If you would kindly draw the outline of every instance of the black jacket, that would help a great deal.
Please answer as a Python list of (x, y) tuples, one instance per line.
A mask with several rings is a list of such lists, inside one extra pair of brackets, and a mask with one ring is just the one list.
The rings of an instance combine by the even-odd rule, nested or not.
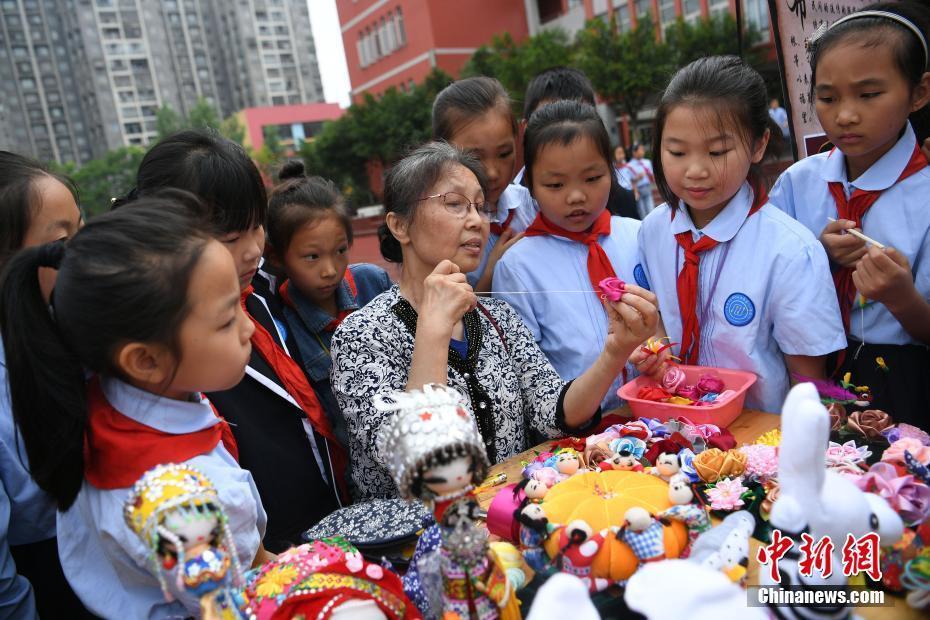
[[(280, 379), (253, 347), (245, 377), (237, 386), (227, 391), (210, 393), (208, 397), (230, 424), (238, 445), (240, 466), (252, 473), (268, 518), (264, 547), (274, 553), (278, 553), (295, 543), (301, 543), (300, 534), (340, 506), (326, 439), (313, 431), (304, 413), (286, 391)], [(283, 316), (277, 303), (269, 294), (269, 283), (261, 272), (254, 278), (255, 292), (246, 299), (246, 310), (281, 344), (281, 331), (276, 324), (276, 319), (284, 327)], [(286, 351), (297, 356), (297, 346), (291, 346), (285, 341)]]

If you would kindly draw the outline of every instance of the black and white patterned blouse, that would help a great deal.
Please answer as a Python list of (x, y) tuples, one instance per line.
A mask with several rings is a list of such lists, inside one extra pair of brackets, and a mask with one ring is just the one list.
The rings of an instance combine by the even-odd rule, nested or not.
[[(477, 418), (483, 410), (491, 409), (491, 437), (482, 431), (494, 460), (498, 462), (529, 448), (529, 427), (548, 437), (556, 437), (580, 431), (599, 423), (600, 411), (580, 429), (570, 429), (565, 425), (562, 401), (569, 383), (563, 382), (540, 349), (517, 313), (504, 301), (484, 298), (479, 301), (485, 309), (465, 316), (469, 342), (469, 358), (473, 358), (478, 387), (450, 364), (447, 384), (467, 396)], [(377, 411), (372, 404), (374, 395), (402, 391), (406, 388), (414, 347), (414, 333), (393, 307), (409, 307), (396, 286), (371, 301), (368, 305), (348, 316), (337, 329), (332, 340), (332, 386), (348, 427), (352, 479), (356, 500), (397, 497), (397, 491), (389, 473), (378, 458), (376, 447), (378, 433), (391, 414)], [(483, 392), (488, 395), (490, 403), (474, 402), (474, 394)]]

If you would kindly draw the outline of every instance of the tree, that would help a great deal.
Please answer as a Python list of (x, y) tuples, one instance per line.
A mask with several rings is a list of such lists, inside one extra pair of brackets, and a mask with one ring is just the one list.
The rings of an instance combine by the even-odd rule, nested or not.
[(508, 91), (515, 104), (517, 116), (522, 116), (522, 103), (528, 83), (535, 75), (544, 70), (556, 66), (563, 66), (572, 64), (573, 48), (566, 33), (559, 29), (544, 31), (517, 44), (509, 33), (494, 37), (490, 46), (486, 45), (479, 47), (462, 70), (462, 77), (485, 76), (497, 78)]
[(180, 116), (170, 105), (167, 104), (158, 108), (156, 112), (156, 124), (157, 140), (159, 141), (168, 136), (182, 129), (185, 123)]
[(223, 120), (219, 127), (219, 133), (228, 139), (241, 145), (244, 141), (245, 137), (245, 128), (241, 123), (237, 115), (234, 114)]
[(680, 68), (699, 58), (714, 55), (743, 55), (747, 62), (754, 65), (761, 63), (763, 59), (761, 53), (754, 47), (761, 37), (759, 31), (751, 28), (743, 33), (743, 49), (739, 50), (739, 39), (737, 35), (737, 22), (728, 12), (711, 17), (705, 17), (693, 22), (686, 22), (680, 17), (666, 29), (665, 40), (670, 49), (675, 66)]
[(203, 97), (199, 97), (196, 103), (189, 112), (186, 124), (189, 128), (200, 129), (204, 128), (217, 129), (221, 126), (219, 116), (215, 108)]
[(128, 146), (109, 151), (105, 156), (85, 163), (79, 169), (73, 162), (63, 165), (51, 164), (52, 168), (70, 177), (78, 188), (80, 203), (87, 216), (92, 216), (109, 210), (112, 198), (124, 195), (135, 185), (136, 172), (145, 153), (143, 148), (135, 146)]
[(618, 33), (615, 16), (608, 23), (600, 19), (591, 20), (577, 36), (576, 65), (589, 76), (596, 91), (609, 102), (616, 105), (628, 115), (634, 135), (639, 136), (638, 114), (648, 101), (663, 88), (674, 68), (673, 57), (668, 45), (657, 39), (655, 26), (649, 15), (638, 20), (636, 28), (626, 33)]

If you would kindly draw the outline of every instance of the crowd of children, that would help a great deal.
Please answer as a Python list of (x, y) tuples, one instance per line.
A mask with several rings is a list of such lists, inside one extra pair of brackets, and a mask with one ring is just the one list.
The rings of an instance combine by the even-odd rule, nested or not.
[[(0, 617), (164, 617), (196, 614), (196, 602), (170, 582), (175, 600), (166, 602), (142, 545), (124, 523), (122, 506), (141, 473), (161, 462), (188, 462), (207, 474), (219, 492), (242, 565), (254, 565), (300, 541), (300, 533), (353, 498), (383, 494), (358, 472), (359, 451), (379, 430), (362, 408), (344, 416), (353, 383), (384, 375), (391, 362), (340, 360), (344, 373), (335, 384), (334, 355), (379, 346), (351, 340), (361, 321), (343, 321), (361, 308), (381, 303), (408, 335), (411, 358), (397, 387), (455, 381), (494, 415), (513, 418), (548, 434), (583, 428), (620, 403), (615, 390), (636, 373), (660, 377), (674, 354), (682, 363), (753, 371), (757, 377), (746, 406), (777, 412), (793, 380), (851, 374), (872, 387), (873, 404), (902, 421), (926, 426), (930, 387), (930, 213), (923, 204), (930, 187), (930, 167), (920, 145), (929, 137), (928, 11), (913, 2), (894, 2), (845, 17), (810, 42), (814, 108), (833, 148), (795, 163), (768, 189), (758, 169), (778, 128), (770, 120), (766, 87), (759, 74), (738, 57), (700, 58), (675, 74), (657, 105), (651, 163), (642, 144), (633, 147), (631, 161), (611, 146), (589, 80), (575, 68), (552, 68), (530, 80), (521, 122), (503, 85), (487, 76), (456, 81), (435, 97), (433, 143), (407, 164), (413, 180), (395, 178), (381, 247), (387, 259), (423, 266), (415, 288), (453, 318), (438, 341), (399, 287), (377, 266), (349, 263), (354, 231), (338, 187), (293, 161), (284, 166), (269, 197), (259, 171), (241, 147), (208, 131), (184, 131), (166, 138), (147, 151), (132, 190), (114, 202), (112, 210), (85, 223), (78, 207), (79, 188), (27, 158), (0, 151)], [(428, 208), (473, 233), (450, 249), (411, 241), (413, 227), (429, 237)], [(483, 438), (498, 461), (522, 448), (524, 432), (481, 427)], [(628, 282), (628, 303), (603, 301), (597, 283), (611, 276)], [(647, 334), (676, 344), (658, 356), (627, 345)], [(530, 396), (516, 399), (504, 385), (482, 385), (492, 367)], [(444, 174), (453, 179), (448, 192), (426, 195)], [(478, 349), (492, 345), (504, 351), (490, 362)], [(653, 186), (665, 203), (653, 209)], [(612, 365), (617, 350), (634, 353)], [(371, 324), (372, 340), (388, 328)], [(424, 195), (407, 196), (400, 181)]]

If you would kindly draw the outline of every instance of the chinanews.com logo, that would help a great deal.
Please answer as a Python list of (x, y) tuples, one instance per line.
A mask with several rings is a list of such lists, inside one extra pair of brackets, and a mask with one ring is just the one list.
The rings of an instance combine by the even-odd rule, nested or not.
[[(750, 606), (797, 606), (829, 608), (849, 606), (862, 607), (893, 606), (893, 601), (886, 602), (883, 591), (871, 590), (864, 586), (836, 585), (825, 585), (831, 582), (835, 584), (837, 580), (833, 578), (836, 546), (829, 536), (816, 540), (807, 533), (802, 533), (798, 553), (789, 554), (796, 542), (776, 529), (772, 534), (771, 544), (760, 546), (756, 555), (760, 572), (767, 571), (772, 585), (750, 586), (746, 594)], [(848, 533), (839, 554), (841, 566), (837, 567), (845, 577), (850, 578), (863, 574), (873, 581), (880, 582), (882, 575), (879, 556), (880, 542), (878, 534), (870, 533), (858, 538)], [(788, 578), (787, 583), (782, 583), (782, 577), (793, 573), (797, 579)], [(790, 562), (791, 567), (785, 566), (783, 571), (779, 566), (780, 561)]]

